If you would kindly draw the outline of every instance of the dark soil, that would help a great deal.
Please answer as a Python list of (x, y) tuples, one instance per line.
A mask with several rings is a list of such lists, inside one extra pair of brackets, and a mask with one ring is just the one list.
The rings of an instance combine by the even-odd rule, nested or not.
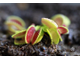
[[(42, 3), (40, 4), (21, 4), (25, 7), (21, 7), (21, 5), (19, 4), (4, 5), (0, 6), (0, 19), (1, 17), (0, 22), (0, 55), (3, 56), (25, 56), (23, 55), (28, 56), (80, 56), (80, 6), (74, 7), (76, 6), (63, 6), (60, 4), (46, 4), (48, 3), (42, 4)], [(69, 27), (69, 34), (65, 35), (62, 35), (62, 39), (64, 40), (57, 45), (52, 44), (54, 45), (52, 45), (50, 44), (50, 40), (49, 36), (45, 33), (45, 34), (41, 42), (35, 45), (27, 44), (19, 46), (14, 45), (13, 40), (9, 35), (8, 37), (8, 33), (5, 25), (4, 24), (5, 21), (7, 16), (14, 15), (21, 16), (19, 17), (23, 18), (26, 23), (26, 29), (30, 24), (35, 23), (36, 25), (39, 24), (37, 25), (41, 24), (41, 18), (44, 17), (50, 18), (54, 15), (57, 14), (63, 14), (67, 16), (71, 21), (71, 25)], [(13, 9), (12, 7), (13, 5)]]
[[(54, 45), (54, 44), (52, 45), (50, 44), (50, 39), (49, 36), (45, 33), (46, 35), (45, 34), (41, 42), (35, 45), (31, 45), (31, 44), (25, 44), (25, 45), (16, 46), (16, 45), (15, 46), (12, 39), (11, 40), (7, 39), (6, 41), (5, 39), (0, 40), (0, 55), (2, 55), (2, 56), (51, 56), (51, 55), (55, 55), (56, 56), (56, 53), (57, 53), (57, 45)], [(47, 35), (47, 36), (46, 36)], [(47, 37), (48, 37), (48, 38)]]

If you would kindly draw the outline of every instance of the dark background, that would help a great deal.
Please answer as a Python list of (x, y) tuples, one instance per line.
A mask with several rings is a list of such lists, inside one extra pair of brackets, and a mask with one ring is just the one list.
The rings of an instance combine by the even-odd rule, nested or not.
[(2, 17), (5, 21), (6, 19), (9, 15), (15, 15), (20, 17), (24, 19), (25, 22), (26, 20), (26, 24), (27, 28), (30, 24), (34, 23), (37, 24), (41, 24), (41, 18), (44, 17), (50, 18), (56, 14), (63, 14), (69, 17), (71, 21), (71, 22), (75, 22), (75, 24), (78, 20), (78, 23), (79, 23), (80, 18), (77, 17), (80, 16), (80, 4), (78, 3), (74, 4), (76, 3), (0, 3), (0, 17)]

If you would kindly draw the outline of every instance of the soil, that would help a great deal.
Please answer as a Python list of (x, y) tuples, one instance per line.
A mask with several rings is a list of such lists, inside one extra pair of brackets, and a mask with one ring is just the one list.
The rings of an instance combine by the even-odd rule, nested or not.
[[(46, 4), (40, 3), (42, 4), (38, 3), (40, 4), (35, 3), (37, 4), (32, 3), (34, 4), (22, 4), (24, 7), (23, 7), (19, 4), (4, 5), (0, 6), (0, 56), (80, 56), (80, 6), (77, 7), (73, 6), (63, 6), (60, 4), (53, 4), (49, 3), (51, 4), (44, 3)], [(54, 15), (57, 14), (63, 14), (67, 16), (71, 21), (71, 23), (68, 29), (69, 29), (69, 34), (65, 35), (62, 35), (63, 42), (62, 40), (58, 45), (53, 45), (55, 44), (51, 45), (50, 43), (50, 39), (49, 37), (45, 32), (46, 36), (45, 34), (42, 40), (42, 41), (35, 45), (27, 44), (18, 46), (14, 45), (13, 41), (14, 41), (8, 34), (6, 27), (4, 24), (5, 21), (7, 16), (14, 15), (20, 16), (26, 23), (26, 29), (30, 24), (35, 23), (36, 25), (40, 25), (41, 23), (41, 18), (44, 17), (50, 18)], [(26, 7), (24, 6), (26, 5)], [(13, 9), (12, 7), (13, 5)]]
[(13, 41), (15, 41), (13, 39), (9, 39), (5, 40), (5, 39), (0, 40), (0, 55), (3, 56), (51, 56), (55, 55), (56, 57), (57, 49), (57, 45), (53, 45), (55, 44), (51, 45), (51, 44), (49, 36), (45, 33), (46, 35), (45, 34), (42, 40), (42, 41), (37, 44), (33, 45), (29, 44), (21, 45), (20, 46), (14, 45)]

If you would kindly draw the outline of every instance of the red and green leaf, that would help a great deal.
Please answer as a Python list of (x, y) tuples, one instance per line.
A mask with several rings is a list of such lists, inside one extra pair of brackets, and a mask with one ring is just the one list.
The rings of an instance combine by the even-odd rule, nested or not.
[(32, 25), (27, 29), (25, 37), (25, 41), (26, 43), (30, 43), (32, 39), (34, 34), (36, 31), (35, 27), (36, 26)]
[(62, 26), (57, 28), (60, 33), (61, 34), (65, 34), (69, 33), (68, 29), (65, 27)]

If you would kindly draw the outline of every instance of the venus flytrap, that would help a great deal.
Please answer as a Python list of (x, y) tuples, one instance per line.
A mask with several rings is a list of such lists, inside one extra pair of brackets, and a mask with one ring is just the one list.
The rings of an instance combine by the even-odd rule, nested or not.
[(58, 26), (64, 26), (68, 28), (70, 24), (71, 23), (69, 18), (66, 16), (62, 14), (57, 14), (53, 16), (52, 17), (51, 19), (56, 22)]
[(25, 41), (28, 45), (32, 40), (33, 36), (36, 30), (35, 27), (35, 25), (30, 25), (32, 26), (29, 26), (25, 35)]
[(44, 33), (41, 27), (38, 31), (36, 31), (32, 39), (33, 41), (32, 40), (32, 45), (33, 45), (41, 41), (43, 37)]
[[(68, 33), (68, 29), (66, 27), (62, 26), (58, 26), (54, 21), (47, 18), (43, 18), (41, 19), (42, 25), (42, 26), (39, 25), (35, 26), (35, 24), (30, 25), (26, 30), (18, 31), (14, 34), (13, 33), (12, 38), (15, 38), (14, 43), (16, 45), (29, 44), (35, 45), (35, 44), (39, 43), (42, 39), (44, 35), (44, 32), (48, 33), (51, 40), (51, 44), (58, 44), (60, 40), (61, 41), (62, 41), (61, 34), (65, 34)], [(21, 40), (18, 40), (17, 42), (17, 38), (21, 38)], [(23, 43), (21, 43), (22, 40)]]
[[(62, 41), (61, 34), (63, 34), (68, 33), (68, 29), (65, 27), (60, 27), (62, 26), (58, 27), (58, 26), (54, 21), (47, 18), (42, 18), (42, 21), (41, 19), (43, 26), (44, 24), (43, 30), (48, 33), (50, 37), (52, 42), (51, 43), (51, 44), (55, 43), (53, 44), (58, 44), (60, 39), (61, 42)], [(45, 30), (46, 28), (47, 30), (48, 31)], [(45, 29), (44, 30), (44, 28), (45, 28)]]
[(14, 44), (16, 45), (20, 45), (25, 44), (23, 43), (21, 44), (21, 41), (25, 42), (26, 44), (30, 44), (31, 43), (33, 45), (39, 42), (40, 42), (43, 37), (44, 34), (41, 27), (40, 29), (38, 25), (37, 29), (38, 27), (38, 30), (34, 29), (36, 28), (35, 25), (34, 26), (33, 24), (29, 26), (26, 30), (20, 31), (12, 35), (12, 39), (13, 38), (21, 38), (25, 40), (21, 40), (17, 41), (17, 39), (14, 40)]
[(47, 33), (49, 34), (51, 40), (51, 44), (54, 44), (52, 43), (57, 44), (59, 43), (59, 36), (56, 30), (51, 28), (49, 29), (47, 29)]
[(16, 16), (9, 16), (6, 21), (5, 24), (6, 25), (7, 25), (9, 31), (13, 33), (9, 35), (11, 35), (17, 31), (19, 31), (24, 30), (26, 25), (25, 24), (25, 23), (20, 17)]
[(15, 22), (16, 23), (24, 27), (25, 27), (25, 22), (23, 21), (24, 20), (17, 16), (9, 16), (7, 19), (7, 21)]
[(20, 45), (25, 44), (25, 34), (27, 30), (23, 30), (21, 31), (20, 31), (12, 35), (12, 38), (14, 38), (14, 44), (16, 45)]
[(69, 31), (66, 27), (62, 26), (61, 26), (57, 28), (60, 34), (68, 34), (69, 32)]

